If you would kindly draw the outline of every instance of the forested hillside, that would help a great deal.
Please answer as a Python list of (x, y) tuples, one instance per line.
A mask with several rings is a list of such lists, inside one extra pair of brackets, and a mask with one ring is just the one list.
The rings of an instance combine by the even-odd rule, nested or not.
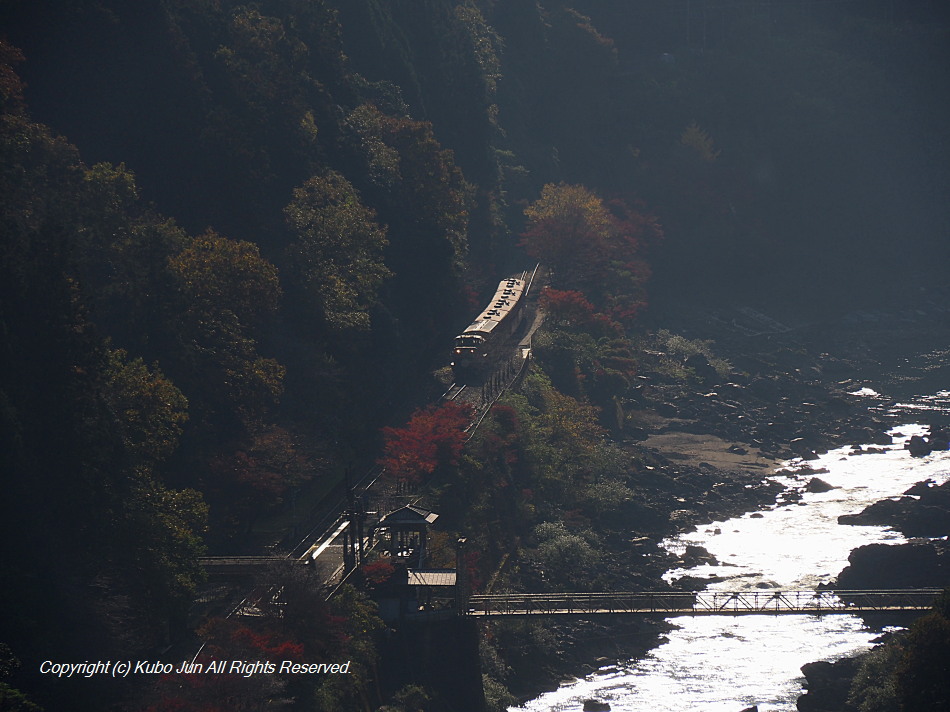
[(0, 416), (3, 425), (2, 574), (0, 639), (22, 660), (122, 656), (160, 648), (175, 638), (200, 575), (196, 555), (258, 546), (258, 523), (339, 482), (343, 468), (380, 449), (379, 429), (410, 412), (451, 340), (501, 273), (540, 259), (558, 275), (544, 307), (587, 350), (579, 365), (552, 345), (547, 353), (554, 385), (605, 410), (635, 371), (635, 356), (621, 337), (638, 329), (651, 305), (716, 300), (760, 303), (817, 313), (944, 284), (950, 214), (946, 9), (939, 2), (663, 2), (648, 0), (113, 0), (4, 0), (0, 5)]

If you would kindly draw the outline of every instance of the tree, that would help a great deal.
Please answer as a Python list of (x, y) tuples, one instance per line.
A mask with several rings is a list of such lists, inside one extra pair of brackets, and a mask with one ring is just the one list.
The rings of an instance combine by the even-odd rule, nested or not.
[(537, 556), (544, 569), (547, 578), (556, 583), (579, 583), (585, 579), (585, 575), (598, 561), (599, 555), (584, 536), (569, 532), (563, 522), (544, 522), (535, 527), (534, 533), (539, 542), (537, 549)]
[(375, 212), (363, 205), (355, 188), (340, 174), (330, 171), (322, 176), (314, 176), (294, 191), (294, 199), (285, 209), (285, 215), (298, 240), (287, 249), (293, 269), (293, 275), (332, 331), (352, 329), (365, 330), (369, 328), (369, 309), (376, 301), (378, 290), (390, 273), (383, 261), (383, 251), (387, 244), (386, 230), (375, 222)]
[(276, 311), (281, 293), (276, 268), (261, 256), (258, 247), (246, 241), (233, 241), (210, 230), (195, 239), (178, 254), (169, 260), (169, 268), (181, 295), (179, 319), (177, 326), (179, 348), (177, 354), (179, 375), (188, 380), (186, 391), (192, 400), (223, 417), (225, 413), (237, 413), (247, 420), (258, 418), (279, 402), (285, 368), (275, 360), (258, 354), (253, 336)]
[(167, 335), (168, 307), (174, 303), (174, 285), (169, 270), (169, 259), (180, 253), (190, 243), (187, 234), (171, 220), (154, 215), (140, 198), (134, 175), (124, 166), (99, 163), (83, 171), (77, 214), (80, 226), (77, 232), (77, 266), (95, 322), (121, 346), (157, 359), (170, 340)]
[(0, 709), (4, 712), (42, 712), (42, 708), (29, 700), (23, 693), (7, 684), (4, 680), (9, 677), (21, 666), (20, 662), (5, 643), (0, 642)]
[(106, 374), (107, 386), (106, 397), (120, 425), (126, 446), (137, 461), (152, 464), (163, 461), (176, 449), (187, 415), (188, 402), (180, 390), (167, 380), (158, 368), (149, 369), (141, 358), (129, 359), (127, 351), (119, 349), (109, 351)]
[(179, 624), (193, 599), (198, 584), (204, 581), (204, 573), (197, 560), (207, 552), (201, 535), (207, 532), (209, 508), (200, 492), (192, 489), (172, 490), (149, 478), (140, 477), (133, 490), (126, 505), (124, 533), (137, 544), (128, 558), (132, 568), (146, 586), (156, 610), (138, 611), (140, 615), (152, 615), (157, 622), (164, 615), (169, 615)]
[(650, 273), (643, 258), (646, 247), (662, 238), (662, 232), (655, 218), (633, 210), (624, 202), (617, 200), (607, 203), (584, 186), (561, 183), (544, 185), (539, 198), (525, 209), (528, 225), (520, 242), (528, 254), (554, 270), (554, 283), (561, 289), (580, 290), (602, 311), (607, 310), (612, 318), (631, 321), (645, 305), (645, 283)]
[(902, 647), (893, 640), (886, 644), (875, 648), (864, 656), (852, 681), (847, 702), (860, 712), (899, 712), (900, 706), (897, 696), (895, 670), (899, 664), (903, 651)]
[(591, 278), (587, 276), (588, 269), (599, 261), (604, 245), (610, 238), (611, 218), (601, 199), (583, 186), (563, 184), (558, 185), (548, 184), (543, 187), (539, 198), (525, 209), (525, 215), (528, 219), (528, 228), (523, 236), (522, 245), (529, 254), (554, 270), (558, 284), (569, 285), (584, 283)]
[(714, 143), (712, 137), (695, 122), (692, 122), (683, 132), (680, 139), (681, 145), (691, 148), (703, 162), (712, 163), (717, 159), (721, 152), (713, 148)]
[(230, 446), (226, 453), (214, 457), (208, 465), (213, 476), (212, 485), (217, 495), (226, 502), (246, 530), (250, 530), (256, 520), (269, 507), (282, 503), (287, 492), (297, 488), (312, 476), (313, 464), (298, 448), (290, 432), (280, 426), (254, 426), (249, 437), (246, 441)]
[[(455, 316), (455, 308), (460, 300), (460, 275), (467, 250), (472, 189), (455, 163), (453, 153), (443, 148), (436, 139), (431, 124), (400, 116), (387, 116), (371, 105), (361, 105), (347, 116), (347, 143), (354, 160), (364, 164), (363, 174), (368, 178), (360, 185), (367, 200), (378, 209), (380, 220), (388, 225), (389, 244), (386, 251), (386, 263), (393, 274), (388, 290), (386, 306), (403, 320), (401, 327), (408, 344), (424, 344), (434, 337), (438, 323), (444, 323)], [(420, 319), (419, 304), (427, 304), (426, 314)], [(432, 301), (431, 294), (439, 294), (441, 299)]]
[(199, 316), (229, 311), (243, 324), (257, 326), (276, 311), (281, 291), (276, 268), (261, 255), (258, 247), (251, 242), (231, 240), (210, 230), (193, 239), (179, 254), (170, 259), (170, 267), (192, 308), (199, 311)]
[(582, 292), (575, 290), (560, 290), (545, 286), (539, 300), (539, 306), (545, 313), (551, 323), (555, 326), (564, 326), (573, 327), (597, 334), (616, 334), (617, 330), (607, 317), (595, 312), (595, 308)]
[(385, 439), (384, 454), (379, 461), (390, 477), (401, 483), (416, 484), (439, 467), (456, 465), (466, 439), (464, 428), (469, 425), (472, 410), (467, 406), (448, 401), (438, 406), (431, 406), (415, 412), (404, 428), (387, 427), (382, 430)]
[(896, 670), (896, 687), (902, 710), (943, 710), (950, 707), (950, 619), (946, 615), (948, 596), (946, 591), (938, 600), (933, 612), (917, 620), (911, 627), (903, 644), (904, 654)]

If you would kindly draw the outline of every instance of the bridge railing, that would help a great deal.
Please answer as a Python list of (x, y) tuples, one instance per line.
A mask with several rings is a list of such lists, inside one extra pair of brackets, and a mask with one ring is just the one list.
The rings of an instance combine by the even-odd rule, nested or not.
[(820, 590), (793, 591), (773, 590), (676, 592), (544, 593), (513, 593), (470, 596), (461, 614), (471, 616), (623, 614), (658, 615), (696, 615), (719, 614), (733, 615), (759, 613), (831, 613), (890, 612), (909, 610), (927, 610), (940, 589), (895, 590), (870, 591)]

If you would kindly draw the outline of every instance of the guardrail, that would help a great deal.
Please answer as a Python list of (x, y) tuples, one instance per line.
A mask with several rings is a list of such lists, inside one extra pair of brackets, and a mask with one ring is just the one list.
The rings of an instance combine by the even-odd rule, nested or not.
[(800, 591), (764, 590), (721, 592), (630, 592), (596, 593), (509, 594), (472, 595), (461, 612), (464, 616), (481, 617), (510, 616), (623, 614), (672, 616), (683, 615), (800, 614), (828, 614), (913, 611), (928, 610), (941, 589), (896, 589), (871, 591), (835, 590)]

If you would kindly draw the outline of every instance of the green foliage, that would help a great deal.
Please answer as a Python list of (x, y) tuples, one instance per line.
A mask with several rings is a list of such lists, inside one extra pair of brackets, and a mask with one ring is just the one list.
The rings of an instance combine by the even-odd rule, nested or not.
[(848, 703), (860, 712), (900, 712), (901, 707), (898, 699), (894, 672), (903, 654), (903, 649), (899, 644), (892, 642), (876, 648), (864, 656), (854, 677), (848, 697)]
[(590, 518), (595, 519), (599, 517), (615, 525), (624, 523), (622, 516), (625, 504), (634, 501), (637, 496), (631, 488), (621, 480), (604, 477), (587, 485), (581, 494), (581, 503)]
[(425, 712), (431, 699), (429, 695), (423, 687), (418, 685), (407, 685), (396, 692), (393, 696), (391, 703), (381, 708), (381, 712)]
[[(602, 313), (598, 313), (582, 293), (576, 290), (564, 291), (546, 287), (542, 293), (539, 305), (546, 315), (545, 328), (534, 337), (534, 350), (556, 387), (563, 392), (582, 399), (586, 398), (600, 409), (603, 423), (613, 429), (622, 427), (623, 421), (620, 400), (629, 387), (637, 371), (637, 357), (630, 342), (625, 338), (622, 326)], [(614, 300), (608, 295), (608, 303)]]
[(231, 240), (210, 230), (191, 241), (180, 253), (171, 258), (169, 266), (191, 308), (198, 312), (199, 318), (217, 312), (233, 314), (242, 324), (257, 325), (275, 313), (281, 292), (276, 268), (261, 256), (259, 247), (249, 242)]
[(902, 710), (941, 710), (950, 705), (950, 619), (938, 612), (933, 612), (917, 620), (911, 627), (903, 643), (904, 654), (896, 670), (896, 689)]
[(483, 674), (483, 687), (487, 712), (505, 712), (511, 707), (517, 705), (518, 701), (507, 689), (502, 683), (492, 678), (486, 674)]
[[(178, 491), (167, 489), (156, 482), (143, 478), (133, 490), (128, 506), (128, 535), (135, 538), (138, 543), (134, 566), (147, 585), (159, 610), (171, 610), (180, 616), (190, 605), (198, 585), (205, 580), (204, 573), (196, 559), (207, 552), (201, 535), (207, 531), (209, 509), (200, 492), (190, 489)], [(147, 609), (140, 613), (150, 614)]]
[(29, 698), (20, 691), (9, 686), (8, 684), (0, 682), (0, 710), (7, 712), (42, 712), (43, 708), (29, 700)]
[(720, 377), (728, 376), (732, 369), (731, 364), (726, 360), (716, 356), (712, 348), (712, 341), (696, 339), (691, 340), (665, 329), (660, 329), (653, 335), (651, 346), (659, 351), (660, 361), (660, 370), (676, 378), (685, 380), (691, 374), (685, 363), (690, 357), (700, 355), (705, 357)]
[(568, 531), (563, 522), (544, 522), (535, 527), (534, 533), (539, 542), (537, 549), (537, 557), (543, 569), (545, 578), (554, 586), (567, 585), (577, 585), (583, 587), (585, 581), (589, 579), (599, 560), (599, 554), (588, 539), (591, 535), (586, 536)]
[(370, 325), (369, 310), (375, 303), (379, 288), (390, 273), (383, 263), (383, 251), (387, 244), (385, 229), (375, 223), (375, 213), (363, 205), (354, 187), (342, 176), (333, 171), (325, 175), (312, 177), (302, 187), (295, 189), (293, 202), (285, 208), (285, 214), (298, 239), (289, 249), (294, 275), (332, 331), (367, 330)]
[(119, 349), (108, 352), (108, 363), (106, 369), (106, 397), (120, 425), (125, 445), (138, 462), (153, 464), (164, 460), (173, 453), (176, 448), (187, 418), (188, 402), (179, 389), (166, 379), (159, 369), (148, 369), (141, 358), (129, 359), (126, 351)]
[(950, 700), (950, 687), (947, 682), (950, 671), (950, 620), (946, 615), (948, 593), (946, 589), (934, 602), (933, 612), (916, 620), (907, 632), (892, 638), (864, 656), (852, 682), (847, 702), (860, 712), (908, 712), (912, 710), (943, 709)]
[(645, 304), (645, 283), (651, 272), (642, 259), (646, 247), (661, 240), (662, 231), (655, 217), (632, 210), (619, 200), (608, 204), (585, 186), (561, 183), (544, 185), (539, 198), (525, 209), (528, 224), (521, 243), (527, 253), (552, 269), (554, 285), (561, 289), (580, 290), (598, 308), (617, 321), (631, 323)]
[(528, 403), (537, 409), (534, 417), (528, 420), (530, 437), (527, 449), (538, 465), (538, 483), (543, 491), (552, 488), (548, 495), (555, 501), (566, 502), (565, 490), (573, 487), (580, 481), (587, 478), (598, 465), (599, 450), (606, 433), (598, 423), (596, 409), (558, 391), (553, 388), (549, 379), (543, 373), (531, 373), (525, 383), (525, 394)]
[(225, 408), (239, 413), (248, 420), (260, 417), (276, 405), (280, 397), (285, 368), (274, 359), (259, 356), (251, 333), (276, 311), (281, 291), (275, 267), (261, 256), (258, 248), (249, 242), (232, 241), (209, 230), (195, 239), (183, 250), (169, 261), (169, 268), (183, 298), (181, 320), (178, 325), (180, 349), (175, 355), (184, 360), (188, 385), (186, 392), (198, 396), (190, 399), (219, 412)]
[(375, 603), (350, 586), (344, 586), (330, 602), (331, 613), (343, 621), (346, 637), (344, 650), (340, 653), (351, 661), (350, 673), (346, 675), (327, 675), (315, 694), (315, 709), (321, 712), (334, 712), (341, 709), (361, 709), (367, 706), (367, 701), (375, 696), (377, 660), (378, 656), (375, 638), (385, 627), (379, 617)]
[(692, 122), (684, 131), (680, 139), (681, 144), (690, 148), (694, 151), (701, 160), (711, 163), (717, 159), (721, 152), (713, 148), (713, 140), (709, 134), (699, 126), (696, 122)]
[(24, 61), (23, 53), (17, 48), (12, 46), (5, 39), (0, 41), (0, 111), (4, 114), (22, 114), (25, 109), (23, 98), (23, 90), (24, 86), (14, 68), (18, 64)]
[(354, 109), (346, 118), (344, 125), (351, 134), (358, 150), (366, 164), (365, 177), (374, 185), (387, 190), (393, 189), (400, 178), (399, 168), (400, 156), (397, 150), (386, 143), (383, 130), (382, 115), (374, 105), (362, 104)]
[(470, 36), (475, 58), (480, 66), (489, 95), (494, 96), (497, 87), (497, 83), (501, 77), (501, 63), (499, 55), (501, 48), (501, 38), (486, 22), (482, 13), (474, 2), (460, 3), (455, 8), (456, 16), (465, 28)]
[(42, 712), (42, 708), (31, 701), (23, 693), (7, 684), (4, 680), (9, 677), (21, 666), (20, 662), (5, 643), (0, 642), (0, 709), (4, 712)]

